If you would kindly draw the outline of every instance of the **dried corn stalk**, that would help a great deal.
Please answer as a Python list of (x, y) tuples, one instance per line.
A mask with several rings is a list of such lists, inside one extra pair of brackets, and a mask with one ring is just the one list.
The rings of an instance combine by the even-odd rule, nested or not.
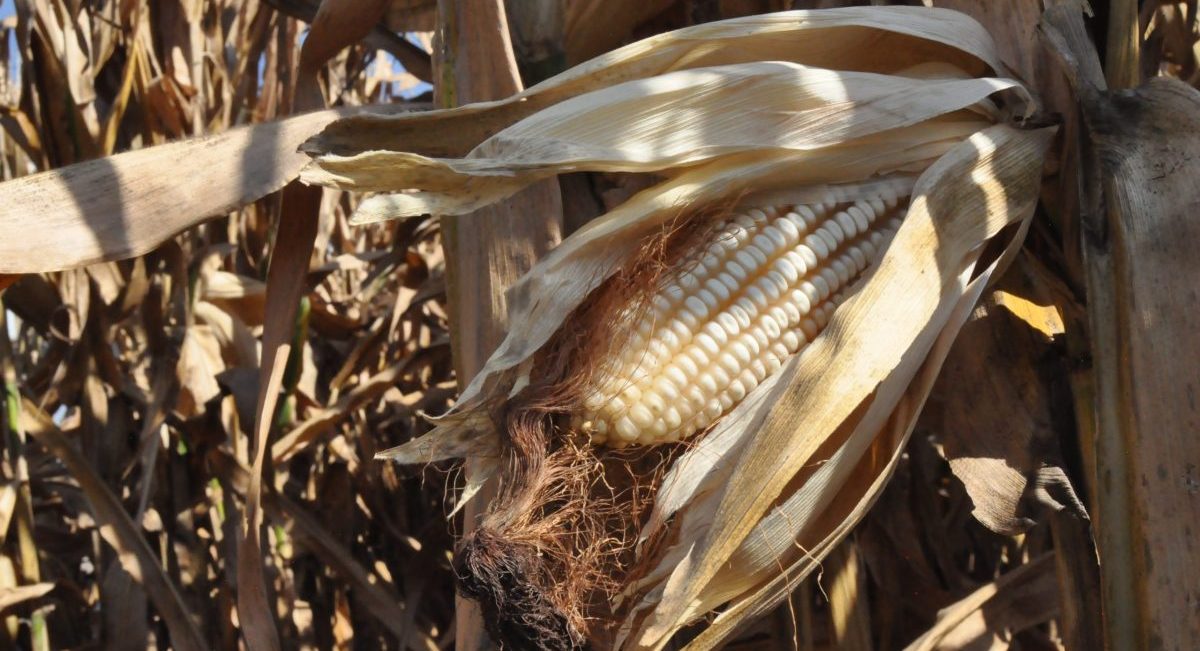
[(955, 12), (893, 7), (780, 13), (721, 22), (657, 36), (593, 60), (504, 101), (412, 116), (357, 118), (337, 123), (306, 146), (315, 158), (304, 178), (345, 188), (385, 192), (362, 203), (359, 220), (471, 211), (547, 176), (576, 169), (652, 173), (662, 180), (563, 241), (509, 293), (509, 336), (432, 434), (383, 455), (408, 463), (474, 455), (493, 459), (503, 487), (480, 527), (461, 546), (456, 562), (463, 591), (481, 601), (492, 634), (516, 648), (662, 649), (679, 628), (724, 607), (689, 648), (713, 648), (742, 623), (776, 604), (860, 518), (885, 481), (953, 337), (990, 277), (1017, 250), (1035, 203), (1042, 161), (1052, 130), (1023, 130), (1006, 123), (1032, 114), (1032, 100), (1018, 82), (1003, 77), (990, 41), (978, 24)]

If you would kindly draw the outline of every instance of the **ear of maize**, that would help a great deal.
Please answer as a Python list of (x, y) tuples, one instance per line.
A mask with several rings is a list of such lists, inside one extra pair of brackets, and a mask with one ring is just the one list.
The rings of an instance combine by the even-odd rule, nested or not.
[(883, 244), (899, 226), (903, 186), (881, 184), (871, 193), (849, 201), (844, 189), (832, 189), (824, 202), (744, 209), (726, 220), (710, 239), (685, 255), (679, 270), (669, 275), (641, 313), (629, 315), (631, 335), (592, 395), (584, 397), (584, 410), (573, 418), (575, 428), (590, 435), (594, 443), (618, 447), (674, 442), (705, 430), (820, 333), (845, 291), (881, 253)]
[[(689, 648), (714, 649), (745, 621), (779, 602), (860, 519), (894, 466), (949, 343), (991, 274), (1018, 249), (1036, 199), (1041, 166), (1051, 131), (1027, 132), (998, 124), (1007, 114), (1030, 116), (1035, 103), (1016, 80), (981, 76), (1005, 71), (985, 30), (964, 15), (927, 9), (868, 7), (825, 12), (795, 12), (702, 26), (636, 43), (501, 102), (352, 125), (358, 137), (328, 139), (304, 179), (343, 188), (391, 192), (361, 202), (355, 220), (468, 213), (554, 174), (579, 171), (656, 172), (663, 178), (566, 238), (506, 294), (509, 334), (431, 434), (381, 455), (408, 464), (467, 455), (499, 476), (502, 489), (456, 555), (455, 570), (465, 590), (492, 615), (492, 632), (509, 647), (565, 648), (660, 649), (684, 626), (721, 606)], [(609, 448), (690, 439), (687, 451), (669, 445), (630, 456), (577, 444), (587, 438)], [(1007, 245), (1003, 256), (980, 269), (980, 253), (988, 240)], [(733, 203), (746, 207), (719, 224), (702, 218)], [(631, 586), (620, 604), (602, 599), (616, 585)], [(687, 231), (646, 241), (676, 223)], [(993, 240), (1012, 224), (1021, 224), (1011, 238)], [(818, 336), (831, 318), (838, 331)]]

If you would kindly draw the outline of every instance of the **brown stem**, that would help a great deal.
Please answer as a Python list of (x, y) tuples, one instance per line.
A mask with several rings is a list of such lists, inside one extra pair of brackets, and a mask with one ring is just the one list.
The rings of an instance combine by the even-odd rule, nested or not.
[[(454, 363), (460, 387), (464, 386), (482, 367), (503, 336), (506, 314), (504, 291), (561, 237), (561, 200), (556, 182), (550, 180), (533, 186), (503, 202), (468, 215), (441, 218)], [(446, 107), (502, 98), (522, 90), (512, 47), (502, 0), (440, 0), (434, 53), (435, 83), (439, 104)], [(462, 651), (493, 648), (484, 633), (482, 619), (472, 601), (457, 599), (456, 648)], [(495, 486), (484, 488), (464, 509), (464, 534), (472, 529), (495, 493)], [(480, 473), (479, 461), (468, 460), (465, 470), (468, 481)]]

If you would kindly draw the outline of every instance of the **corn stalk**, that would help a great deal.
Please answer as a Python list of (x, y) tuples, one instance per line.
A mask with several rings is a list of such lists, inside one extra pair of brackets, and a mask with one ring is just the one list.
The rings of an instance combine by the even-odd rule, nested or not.
[[(441, 220), (443, 244), (446, 253), (447, 301), (451, 316), (451, 337), (456, 376), (463, 387), (477, 374), (500, 341), (507, 315), (504, 293), (543, 254), (558, 241), (562, 214), (558, 189), (554, 183), (542, 183), (502, 203), (466, 216), (446, 216)], [(469, 3), (464, 0), (440, 0), (434, 62), (438, 102), (445, 107), (503, 98), (522, 90), (514, 57), (502, 0)], [(493, 648), (483, 630), (483, 622), (474, 603), (460, 597), (456, 601), (456, 648), (465, 651)], [(480, 491), (463, 509), (463, 532), (471, 531), (496, 489), (483, 483), (491, 472), (486, 463), (473, 461), (464, 469), (468, 492)]]

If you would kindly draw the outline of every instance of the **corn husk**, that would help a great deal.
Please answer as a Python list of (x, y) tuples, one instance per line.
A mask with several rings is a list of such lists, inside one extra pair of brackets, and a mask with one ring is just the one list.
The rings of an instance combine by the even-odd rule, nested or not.
[(637, 564), (611, 605), (621, 621), (602, 622), (591, 643), (598, 648), (661, 649), (681, 627), (726, 606), (689, 648), (714, 648), (742, 624), (779, 602), (861, 518), (886, 481), (956, 332), (993, 276), (1018, 249), (1036, 202), (1043, 157), (1054, 130), (1021, 130), (1004, 122), (1033, 112), (1033, 101), (1016, 80), (982, 75), (1002, 70), (988, 36), (974, 21), (953, 12), (897, 7), (799, 11), (715, 23), (644, 40), (573, 69), (508, 100), (409, 117), (363, 118), (336, 123), (306, 147), (316, 157), (303, 178), (344, 188), (387, 192), (363, 203), (360, 222), (432, 212), (463, 215), (555, 173), (582, 170), (652, 173), (662, 180), (576, 232), (534, 267), (508, 294), (509, 335), (431, 434), (383, 455), (408, 464), (464, 456), (504, 459), (505, 439), (486, 407), (516, 395), (538, 377), (534, 357), (596, 289), (635, 257), (641, 243), (679, 215), (714, 205), (819, 198), (835, 185), (842, 197), (866, 195), (880, 182), (912, 188), (909, 213), (878, 265), (857, 284), (822, 334), (673, 462), (638, 537)]
[[(383, 217), (404, 217), (425, 214), (466, 214), (511, 195), (533, 181), (554, 174), (581, 170), (647, 172), (676, 169), (749, 152), (812, 152), (840, 144), (879, 148), (873, 135), (907, 127), (975, 105), (992, 93), (1019, 86), (1014, 80), (990, 78), (930, 78), (837, 71), (784, 62), (769, 61), (691, 69), (628, 82), (566, 100), (529, 117), (485, 140), (462, 159), (429, 158), (408, 152), (386, 152), (349, 158), (324, 156), (319, 166), (328, 176), (309, 175), (309, 179), (328, 180), (343, 188), (378, 191), (411, 185), (412, 191), (369, 200), (355, 219), (360, 223)], [(993, 116), (960, 115), (962, 123)], [(844, 104), (853, 104), (853, 111), (837, 110)], [(619, 131), (607, 126), (619, 122)]]
[[(1020, 236), (1011, 239), (1004, 255), (978, 270), (979, 243), (1013, 223), (1025, 226), (1035, 204), (1041, 160), (1050, 132), (1019, 132), (1001, 125), (977, 134), (941, 159), (918, 180), (909, 214), (884, 258), (809, 349), (785, 366), (756, 404), (747, 400), (674, 467), (656, 504), (663, 508), (686, 502), (687, 510), (680, 519), (681, 543), (659, 563), (671, 573), (662, 588), (638, 587), (653, 610), (633, 648), (659, 648), (669, 632), (723, 602), (734, 602), (713, 625), (720, 631), (779, 602), (845, 534), (869, 505), (897, 458), (955, 333), (967, 317), (989, 279), (1019, 247)], [(737, 461), (706, 468), (695, 461), (710, 456), (709, 441), (730, 444), (718, 457)], [(711, 631), (692, 644), (704, 649), (717, 634)], [(691, 493), (687, 499), (674, 496), (677, 489)], [(705, 555), (722, 558), (707, 566)], [(787, 484), (800, 484), (790, 495)], [(705, 473), (697, 482), (688, 475)], [(767, 511), (781, 497), (783, 504)]]
[[(980, 24), (957, 12), (936, 9), (913, 11), (903, 6), (775, 13), (701, 25), (652, 37), (591, 60), (506, 99), (414, 116), (368, 116), (336, 122), (304, 147), (318, 158), (301, 176), (305, 181), (356, 190), (413, 191), (415, 197), (370, 203), (359, 209), (359, 222), (421, 213), (421, 207), (469, 212), (469, 205), (491, 202), (554, 170), (547, 167), (571, 165), (571, 152), (557, 151), (571, 140), (552, 139), (537, 130), (563, 120), (563, 113), (580, 107), (561, 107), (512, 135), (534, 138), (525, 147), (543, 154), (542, 168), (514, 165), (511, 141), (497, 134), (525, 118), (576, 97), (631, 81), (651, 79), (675, 72), (767, 61), (786, 62), (828, 70), (888, 74), (935, 65), (947, 76), (972, 77), (1004, 71), (992, 43)], [(474, 186), (456, 185), (451, 197), (439, 194), (460, 157), (475, 164)], [(480, 177), (514, 174), (527, 179), (519, 185), (512, 178), (506, 190), (495, 177), (481, 182)], [(697, 82), (696, 76), (680, 75), (654, 84)], [(670, 132), (687, 133), (691, 131), (667, 121), (659, 126)], [(604, 94), (589, 103), (619, 103), (620, 97)], [(631, 154), (625, 150), (606, 169), (625, 169), (619, 164)], [(722, 108), (713, 97), (702, 103), (716, 113)], [(627, 89), (636, 98), (647, 89), (634, 86)], [(627, 126), (633, 115), (622, 115)], [(501, 159), (488, 166), (487, 158)], [(655, 120), (638, 120), (643, 125)]]

